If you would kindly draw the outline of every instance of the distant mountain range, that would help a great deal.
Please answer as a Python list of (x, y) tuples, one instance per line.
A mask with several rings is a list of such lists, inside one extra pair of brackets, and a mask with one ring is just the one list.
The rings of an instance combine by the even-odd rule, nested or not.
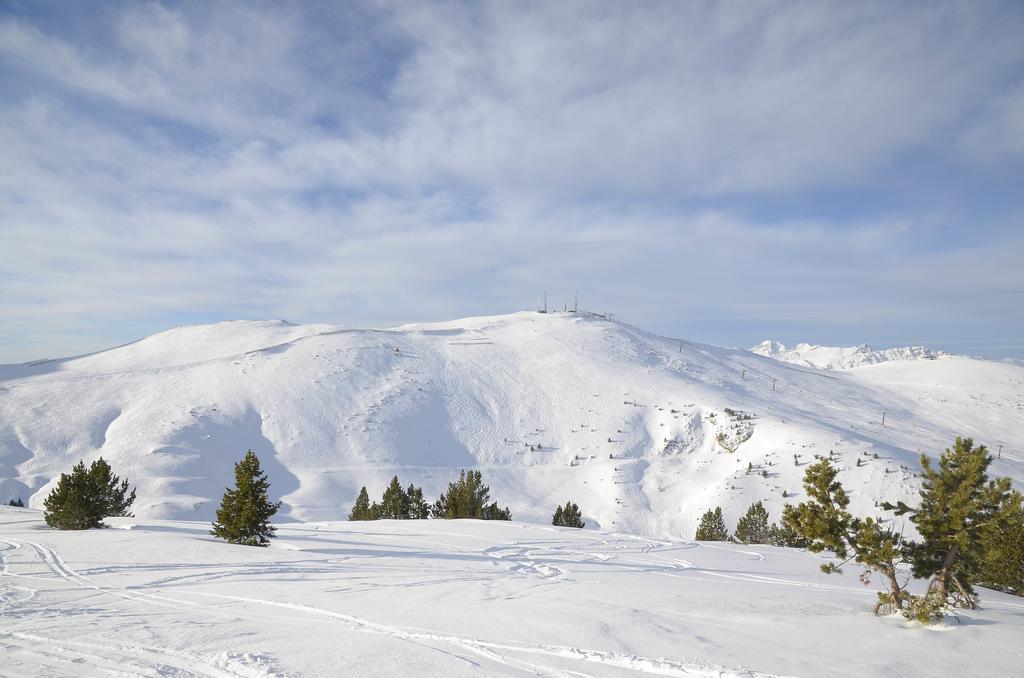
[(790, 349), (779, 342), (767, 340), (750, 349), (753, 353), (783, 361), (815, 367), (828, 370), (843, 370), (868, 365), (892, 361), (932, 360), (951, 355), (945, 352), (933, 350), (923, 346), (917, 346), (883, 349), (875, 349), (866, 344), (850, 347), (831, 347), (800, 343)]

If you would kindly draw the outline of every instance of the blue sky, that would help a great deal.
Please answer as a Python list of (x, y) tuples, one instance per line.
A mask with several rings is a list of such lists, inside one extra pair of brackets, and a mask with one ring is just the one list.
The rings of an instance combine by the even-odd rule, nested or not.
[(766, 338), (827, 344), (926, 345), (990, 357), (1024, 355), (1024, 3), (821, 3), (379, 2), (47, 3), (0, 1), (0, 363), (80, 353), (125, 342), (174, 325), (243, 317), (374, 326), (530, 309), (545, 288), (556, 303), (579, 289), (583, 307), (610, 312), (645, 329), (723, 345), (750, 346)]

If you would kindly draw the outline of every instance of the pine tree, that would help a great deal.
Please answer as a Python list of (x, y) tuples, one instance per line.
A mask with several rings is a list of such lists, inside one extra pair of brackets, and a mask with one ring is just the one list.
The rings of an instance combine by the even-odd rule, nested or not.
[(583, 528), (585, 524), (582, 519), (579, 507), (574, 503), (567, 501), (563, 511), (563, 525), (567, 527), (578, 528)]
[(396, 474), (383, 493), (379, 509), (379, 517), (383, 519), (406, 519), (409, 511), (409, 499), (402, 487)]
[(552, 525), (557, 526), (564, 526), (563, 508), (560, 504), (559, 506), (557, 506), (552, 519)]
[(739, 541), (746, 544), (760, 544), (767, 543), (769, 535), (768, 514), (761, 501), (757, 501), (750, 506), (744, 516), (739, 519), (735, 533), (735, 538)]
[(806, 468), (803, 485), (810, 500), (795, 506), (786, 506), (782, 517), (786, 526), (811, 542), (807, 549), (813, 552), (832, 551), (843, 562), (822, 564), (822, 570), (827, 573), (839, 573), (843, 563), (853, 560), (866, 568), (862, 580), (872, 571), (878, 572), (885, 580), (889, 588), (888, 594), (879, 594), (879, 601), (874, 608), (877, 614), (884, 606), (898, 610), (903, 607), (904, 593), (897, 579), (897, 566), (902, 560), (902, 541), (899, 535), (882, 527), (880, 522), (872, 518), (861, 519), (853, 517), (846, 509), (850, 501), (840, 482), (835, 479), (839, 471), (826, 458)]
[(489, 487), (483, 484), (481, 471), (477, 470), (466, 471), (462, 470), (457, 481), (449, 483), (448, 492), (442, 494), (431, 508), (432, 515), (436, 518), (456, 519), (473, 518), (487, 520), (511, 520), (511, 514), (508, 508), (500, 509), (495, 501), (488, 506), (489, 494)]
[(364, 521), (373, 519), (370, 510), (370, 506), (369, 497), (365, 486), (363, 486), (360, 491), (347, 520), (354, 521)]
[(1016, 511), (1008, 510), (1004, 520), (998, 522), (992, 529), (987, 531), (980, 570), (976, 583), (989, 588), (1024, 597), (1024, 509), (1018, 507)]
[(907, 554), (917, 578), (933, 577), (929, 590), (934, 589), (940, 601), (958, 597), (960, 604), (975, 608), (975, 598), (971, 583), (979, 578), (987, 545), (993, 542), (992, 536), (1012, 521), (1021, 504), (1020, 494), (1012, 490), (1010, 478), (1002, 478), (989, 482), (987, 470), (992, 460), (985, 445), (974, 447), (973, 439), (957, 437), (952, 448), (941, 453), (937, 469), (925, 455), (921, 455), (922, 477), (919, 506), (915, 509), (901, 502), (896, 505), (883, 504), (883, 508), (894, 509), (898, 515), (909, 514), (922, 540), (907, 547)]
[(58, 483), (44, 502), (44, 519), (49, 527), (65, 530), (77, 530), (103, 527), (102, 519), (106, 517), (130, 517), (129, 509), (135, 498), (135, 491), (128, 492), (129, 484), (127, 480), (123, 481), (111, 472), (109, 464), (100, 457), (86, 469), (84, 461), (80, 461), (69, 474), (61, 474)]
[(429, 518), (430, 512), (430, 505), (425, 501), (422, 489), (411, 484), (405, 493), (408, 498), (408, 512), (406, 517), (409, 519), (425, 519)]
[(699, 541), (728, 541), (729, 535), (724, 520), (721, 508), (717, 507), (713, 510), (709, 510), (703, 514), (696, 533), (695, 539)]
[(497, 502), (493, 502), (489, 505), (484, 506), (481, 515), (481, 519), (486, 520), (500, 520), (511, 521), (511, 514), (510, 509), (506, 506), (503, 510), (498, 506)]
[(112, 469), (101, 456), (90, 467), (89, 478), (92, 493), (98, 503), (98, 507), (103, 517), (132, 517), (128, 510), (135, 499), (135, 490), (128, 494), (129, 484), (127, 480), (122, 481), (112, 473)]
[(268, 521), (278, 510), (282, 502), (273, 503), (269, 500), (268, 493), (270, 483), (260, 466), (259, 460), (252, 450), (248, 450), (243, 460), (235, 464), (235, 489), (226, 489), (210, 533), (231, 543), (265, 547), (269, 545), (269, 539), (274, 536), (275, 529)]
[(23, 502), (20, 498), (16, 498), (9, 501), (8, 505), (14, 507), (24, 507), (24, 503)]
[[(811, 542), (807, 539), (803, 537), (791, 527), (783, 521), (778, 523), (772, 523), (768, 531), (768, 539), (767, 543), (776, 546), (795, 548), (808, 548)], [(790, 507), (787, 503), (786, 507)]]

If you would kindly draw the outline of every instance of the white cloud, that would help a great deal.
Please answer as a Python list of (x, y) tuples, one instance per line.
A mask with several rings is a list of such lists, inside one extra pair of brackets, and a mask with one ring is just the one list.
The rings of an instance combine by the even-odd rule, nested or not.
[[(892, 317), (892, 308), (937, 310), (945, 297), (961, 304), (999, 290), (1024, 288), (1012, 258), (1024, 254), (1020, 239), (997, 233), (973, 249), (952, 243), (939, 255), (922, 246), (939, 238), (932, 229), (958, 215), (880, 208), (874, 218), (759, 217), (757, 206), (722, 210), (730, 198), (776, 200), (826, 189), (871, 187), (898, 170), (906, 155), (964, 153), (992, 164), (1019, 162), (1020, 74), (1024, 51), (1012, 26), (1021, 13), (1011, 5), (1003, 14), (970, 5), (587, 3), (333, 6), (127, 4), (92, 32), (63, 34), (45, 23), (0, 17), (0, 75), (11, 88), (0, 109), (0, 315), (8, 319), (3, 360), (82, 350), (75, 342), (86, 333), (107, 344), (177, 318), (242, 315), (388, 323), (525, 307), (545, 287), (563, 295), (578, 287), (592, 300), (666, 332), (697, 324), (708, 337), (735, 318), (800, 320), (812, 313), (832, 324)], [(974, 276), (950, 277), (944, 272), (967, 265), (985, 269)]]

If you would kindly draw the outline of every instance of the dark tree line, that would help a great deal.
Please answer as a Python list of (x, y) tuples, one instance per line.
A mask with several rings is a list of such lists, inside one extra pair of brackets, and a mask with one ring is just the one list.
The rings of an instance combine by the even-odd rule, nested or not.
[(698, 526), (695, 538), (701, 541), (734, 541), (746, 544), (764, 544), (787, 547), (804, 548), (809, 547), (810, 541), (802, 537), (784, 523), (769, 523), (769, 515), (761, 501), (752, 504), (738, 522), (735, 534), (730, 536), (720, 506), (704, 513)]
[(462, 470), (458, 479), (449, 483), (448, 489), (431, 505), (424, 500), (422, 489), (411, 484), (405, 490), (395, 475), (384, 492), (380, 501), (371, 503), (365, 485), (360, 490), (348, 520), (411, 519), (425, 519), (429, 518), (456, 519), (511, 520), (511, 513), (508, 507), (500, 508), (497, 502), (490, 502), (489, 487), (483, 483), (482, 474), (479, 470)]

